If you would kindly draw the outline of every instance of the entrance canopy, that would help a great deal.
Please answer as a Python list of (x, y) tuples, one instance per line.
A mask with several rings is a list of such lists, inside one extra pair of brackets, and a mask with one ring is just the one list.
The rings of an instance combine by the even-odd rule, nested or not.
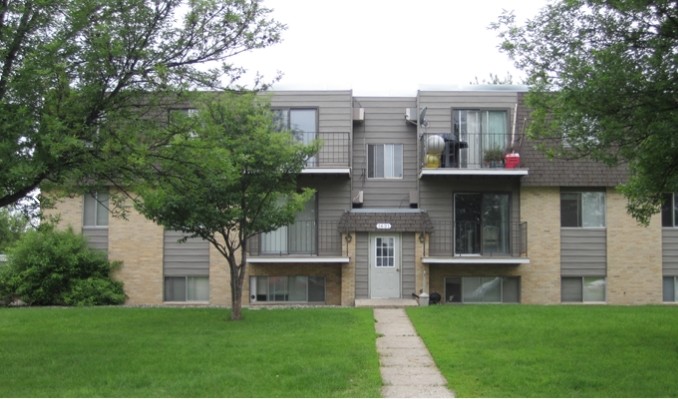
[(353, 232), (391, 232), (395, 233), (400, 232), (418, 232), (429, 233), (433, 231), (433, 225), (426, 211), (420, 209), (400, 208), (362, 208), (358, 209), (353, 209), (344, 213), (340, 219), (338, 228), (340, 232), (344, 233)]

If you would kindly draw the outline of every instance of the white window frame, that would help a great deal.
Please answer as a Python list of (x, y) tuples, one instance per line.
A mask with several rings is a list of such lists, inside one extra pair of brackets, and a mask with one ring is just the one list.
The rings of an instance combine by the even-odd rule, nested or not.
[[(461, 290), (461, 296), (458, 301), (454, 300), (446, 290), (445, 292), (445, 303), (451, 304), (449, 303), (490, 304), (501, 304), (505, 303), (510, 304), (520, 303), (520, 287), (521, 285), (519, 276), (459, 276), (455, 277), (446, 277), (444, 282), (445, 284), (445, 290), (447, 289), (447, 279), (458, 279)], [(479, 279), (482, 284), (476, 289), (481, 289), (482, 285), (487, 284), (487, 289), (494, 288), (489, 285), (498, 284), (499, 301), (477, 300), (470, 300), (465, 294), (465, 285), (470, 283), (469, 279)], [(508, 280), (515, 281), (516, 293), (517, 302), (506, 300), (507, 295), (505, 289)]]
[[(109, 207), (110, 195), (108, 190), (104, 190), (84, 195), (83, 202), (83, 227), (108, 227), (109, 221)], [(94, 224), (88, 223), (88, 207), (93, 207), (93, 220)], [(102, 224), (100, 220), (101, 215), (105, 216), (105, 220)]]
[[(202, 303), (208, 303), (210, 295), (209, 284), (209, 276), (203, 275), (198, 276), (164, 276), (163, 285), (163, 298), (164, 302), (178, 302), (185, 303), (183, 302)], [(179, 279), (182, 278), (186, 280), (184, 284), (185, 288), (184, 296), (185, 300), (173, 299), (168, 299), (166, 296), (166, 285), (168, 279)], [(206, 297), (198, 298), (196, 299), (194, 295), (190, 295), (191, 293), (191, 282), (188, 280), (194, 280), (196, 279), (204, 280), (206, 283), (206, 292), (205, 290)], [(200, 291), (193, 291), (194, 294)]]
[[(249, 291), (250, 289), (250, 303), (256, 303), (325, 303), (327, 298), (327, 279), (323, 276), (296, 275), (284, 276), (250, 276)], [(311, 284), (310, 283), (312, 279), (322, 283), (323, 292), (321, 301), (310, 301), (309, 296)], [(296, 279), (298, 281), (305, 280), (305, 290), (303, 298), (293, 296), (300, 293), (291, 291)], [(271, 278), (275, 281), (273, 285), (277, 285), (279, 292), (271, 292)], [(285, 297), (278, 299), (274, 299), (277, 295)]]
[[(606, 303), (607, 299), (607, 276), (561, 276), (561, 303)], [(562, 283), (564, 279), (571, 280), (579, 279), (581, 286), (581, 299), (565, 300), (562, 296)], [(602, 281), (602, 298), (592, 297), (593, 294), (601, 294), (600, 292), (593, 291), (591, 288), (596, 288), (592, 285), (601, 285), (598, 281)]]
[[(368, 144), (366, 148), (367, 170), (367, 179), (403, 179), (404, 173), (404, 145), (396, 143), (386, 143), (382, 144)], [(382, 159), (377, 159), (376, 155), (379, 147), (382, 148), (380, 152)]]
[[(606, 214), (607, 210), (606, 197), (606, 192), (603, 190), (561, 190), (560, 197), (561, 227), (566, 228), (606, 228)], [(576, 197), (577, 205), (577, 222), (575, 226), (567, 226), (563, 225), (563, 196), (569, 196)], [(596, 203), (597, 201), (602, 207), (602, 211), (600, 211), (599, 218), (589, 217), (586, 216), (586, 207)]]
[[(662, 285), (662, 296), (663, 302), (668, 303), (673, 303), (678, 302), (678, 276), (663, 276)], [(673, 299), (666, 299), (666, 293), (664, 289), (666, 285), (666, 281), (667, 279), (672, 286), (673, 292)]]

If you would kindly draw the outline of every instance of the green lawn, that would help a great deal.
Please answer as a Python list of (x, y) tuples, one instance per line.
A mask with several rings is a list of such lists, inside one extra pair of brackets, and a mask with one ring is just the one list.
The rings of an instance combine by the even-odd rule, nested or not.
[(511, 306), (482, 305), (478, 306), (436, 306), (408, 309), (409, 316), (453, 390), (461, 397), (678, 397), (678, 307), (651, 306), (633, 307), (598, 306)]
[(379, 396), (381, 381), (375, 343), (374, 321), (371, 309), (315, 309), (245, 310), (243, 322), (228, 322), (228, 309), (118, 308), (54, 308), (0, 309), (0, 396), (7, 397), (372, 397)]

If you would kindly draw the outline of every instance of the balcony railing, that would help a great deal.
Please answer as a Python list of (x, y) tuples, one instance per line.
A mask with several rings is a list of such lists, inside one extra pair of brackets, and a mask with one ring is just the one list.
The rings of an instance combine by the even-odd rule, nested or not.
[(474, 255), (490, 257), (511, 257), (515, 258), (527, 255), (527, 222), (512, 222), (505, 226), (484, 225), (478, 222), (456, 222), (448, 220), (437, 220), (433, 219), (434, 231), (430, 236), (428, 252), (429, 256), (469, 256)]
[(253, 256), (341, 256), (341, 236), (338, 230), (338, 223), (335, 219), (331, 221), (325, 220), (298, 220), (294, 224), (283, 227), (273, 232), (260, 234), (248, 241), (249, 254)]
[(349, 132), (295, 132), (295, 137), (300, 141), (307, 144), (316, 139), (320, 141), (321, 145), (320, 149), (317, 154), (308, 160), (306, 167), (307, 169), (322, 168), (350, 168), (350, 158), (351, 140)]
[(428, 133), (421, 136), (420, 151), (421, 168), (433, 169), (446, 168), (464, 169), (507, 168), (515, 167), (518, 165), (504, 163), (505, 155), (513, 151), (511, 135), (506, 133), (469, 133), (458, 135), (447, 133)]

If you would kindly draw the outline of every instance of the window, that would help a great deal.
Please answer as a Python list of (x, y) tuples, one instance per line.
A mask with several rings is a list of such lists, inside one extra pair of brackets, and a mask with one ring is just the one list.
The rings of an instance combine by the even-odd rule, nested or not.
[(391, 268), (395, 267), (395, 237), (376, 237), (375, 240), (375, 257), (376, 267), (381, 268)]
[[(317, 133), (317, 109), (300, 109), (278, 108), (273, 110), (274, 116), (274, 123), (277, 129), (281, 131), (286, 130), (291, 131), (295, 138), (300, 142), (307, 144), (311, 143), (316, 139)], [(312, 167), (316, 165), (316, 157), (310, 157), (306, 163), (306, 167)]]
[(324, 277), (312, 276), (252, 276), (250, 279), (250, 284), (251, 302), (308, 302), (325, 303), (325, 281)]
[(576, 191), (561, 191), (561, 227), (605, 227), (605, 193), (602, 191), (584, 191), (580, 192)]
[(509, 225), (510, 217), (510, 207), (509, 194), (489, 193), (460, 193), (454, 195), (455, 239), (455, 254), (509, 254), (510, 229)]
[(164, 301), (171, 302), (205, 302), (209, 301), (209, 278), (206, 276), (172, 276), (170, 277), (165, 277), (164, 286)]
[(663, 302), (678, 302), (678, 276), (663, 276)]
[(108, 226), (108, 217), (109, 195), (107, 190), (101, 190), (91, 194), (85, 194), (84, 199), (84, 205), (83, 226)]
[(316, 237), (317, 233), (316, 224), (316, 205), (317, 203), (315, 195), (306, 205), (304, 209), (297, 216), (294, 223), (290, 225), (281, 227), (271, 232), (260, 234), (262, 254), (316, 254)]
[(664, 227), (678, 227), (678, 193), (671, 194), (664, 194), (664, 197), (661, 211), (662, 225)]
[(586, 276), (582, 277), (561, 277), (561, 302), (605, 302), (606, 298), (606, 278), (603, 276)]
[(506, 277), (493, 276), (489, 277), (451, 277), (445, 279), (445, 303), (519, 303), (519, 298), (520, 286), (518, 277)]
[(368, 178), (403, 178), (403, 144), (370, 144), (368, 147)]
[(506, 150), (508, 142), (508, 112), (505, 110), (480, 110), (456, 109), (452, 111), (453, 115), (453, 130), (454, 134), (459, 141), (468, 147), (460, 152), (460, 167), (480, 168), (483, 164), (484, 156), (485, 152), (489, 150), (499, 150), (503, 152)]

